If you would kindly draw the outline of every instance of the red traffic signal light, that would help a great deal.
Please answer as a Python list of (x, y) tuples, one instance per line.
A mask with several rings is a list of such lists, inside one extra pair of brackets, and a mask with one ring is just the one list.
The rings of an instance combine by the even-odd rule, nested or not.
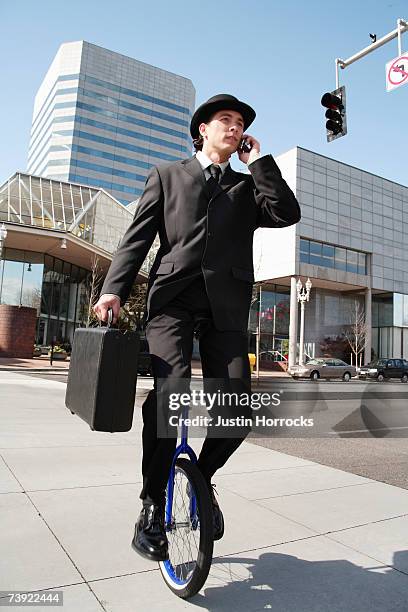
[(321, 104), (328, 109), (325, 114), (325, 116), (328, 120), (326, 123), (327, 137), (327, 141), (330, 142), (336, 138), (343, 136), (347, 133), (346, 114), (346, 100), (345, 87), (343, 86), (331, 92), (328, 92), (323, 95), (321, 99)]
[(332, 93), (326, 93), (322, 96), (321, 103), (324, 107), (335, 110), (338, 109), (343, 108), (343, 106), (341, 98), (337, 96)]

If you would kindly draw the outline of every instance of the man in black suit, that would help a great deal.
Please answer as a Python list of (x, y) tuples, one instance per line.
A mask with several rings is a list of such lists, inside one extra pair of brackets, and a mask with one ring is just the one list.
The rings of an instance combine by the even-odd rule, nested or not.
[[(189, 379), (191, 375), (191, 359), (194, 333), (198, 338), (204, 379), (230, 381), (234, 391), (250, 393), (250, 371), (248, 359), (247, 325), (254, 278), (252, 253), (253, 233), (257, 227), (285, 227), (300, 221), (300, 209), (295, 197), (283, 178), (272, 156), (260, 154), (260, 143), (246, 132), (255, 117), (255, 111), (247, 104), (228, 94), (218, 94), (196, 109), (189, 128), (197, 151), (191, 158), (151, 168), (133, 219), (110, 266), (95, 311), (100, 319), (106, 321), (108, 308), (112, 308), (115, 321), (121, 306), (126, 302), (135, 278), (158, 232), (160, 239), (160, 246), (149, 275), (148, 285), (146, 334), (151, 355), (155, 386), (143, 403), (143, 487), (140, 495), (143, 505), (132, 544), (139, 553), (152, 560), (168, 559), (168, 548), (164, 525), (164, 506), (165, 490), (176, 443), (174, 438), (159, 438), (157, 432), (157, 380)], [(197, 462), (207, 482), (213, 501), (214, 539), (222, 538), (224, 530), (223, 515), (215, 498), (211, 478), (243, 441), (244, 436), (206, 439)], [(249, 174), (234, 172), (228, 162), (234, 152), (249, 169)], [(246, 150), (240, 149), (243, 137), (246, 141)]]

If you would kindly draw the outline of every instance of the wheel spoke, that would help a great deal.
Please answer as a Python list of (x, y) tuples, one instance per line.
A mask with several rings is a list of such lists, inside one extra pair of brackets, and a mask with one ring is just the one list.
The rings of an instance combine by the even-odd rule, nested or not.
[(189, 459), (181, 458), (176, 461), (172, 486), (173, 494), (170, 520), (166, 524), (169, 558), (159, 564), (161, 572), (169, 588), (178, 596), (186, 599), (196, 594), (203, 586), (210, 570), (213, 550), (213, 539), (212, 534), (213, 528), (211, 500), (208, 492), (208, 488), (199, 469)]
[(172, 527), (167, 533), (169, 545), (169, 559), (177, 579), (184, 582), (188, 580), (195, 568), (197, 561), (199, 552), (200, 530), (200, 524), (199, 520), (196, 528), (193, 528), (192, 519), (190, 510), (191, 502), (188, 492), (188, 487), (192, 488), (191, 484), (183, 471), (176, 467), (174, 479), (173, 498), (173, 504), (171, 522)]

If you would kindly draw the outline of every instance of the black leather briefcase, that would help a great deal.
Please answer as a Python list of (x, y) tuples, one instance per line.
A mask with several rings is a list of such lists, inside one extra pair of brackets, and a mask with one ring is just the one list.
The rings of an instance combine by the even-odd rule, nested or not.
[(104, 327), (77, 328), (75, 332), (68, 376), (65, 403), (68, 409), (88, 423), (92, 430), (108, 432), (122, 432), (131, 430), (134, 409), (137, 375), (137, 365), (140, 346), (140, 338), (138, 332), (123, 332), (110, 326)]

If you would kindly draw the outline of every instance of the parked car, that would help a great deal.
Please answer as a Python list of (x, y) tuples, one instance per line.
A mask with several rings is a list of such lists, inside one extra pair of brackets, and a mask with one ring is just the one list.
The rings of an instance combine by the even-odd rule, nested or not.
[(148, 344), (146, 338), (141, 338), (139, 358), (138, 361), (138, 374), (145, 375), (152, 375), (151, 360)]
[(317, 380), (320, 378), (340, 378), (345, 381), (349, 381), (352, 377), (356, 376), (356, 368), (347, 364), (342, 360), (334, 358), (315, 358), (309, 360), (305, 365), (295, 365), (287, 371), (295, 378), (309, 378), (313, 380)]
[(375, 379), (380, 382), (392, 378), (398, 378), (404, 383), (408, 382), (408, 361), (404, 359), (377, 359), (359, 369), (359, 378), (364, 379)]

